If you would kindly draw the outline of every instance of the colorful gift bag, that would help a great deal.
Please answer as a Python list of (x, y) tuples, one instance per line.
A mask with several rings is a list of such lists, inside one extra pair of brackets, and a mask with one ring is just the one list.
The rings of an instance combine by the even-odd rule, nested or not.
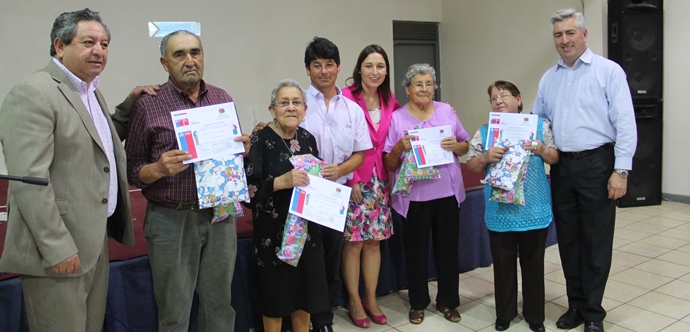
[(249, 196), (244, 167), (244, 163), (242, 154), (237, 154), (227, 158), (210, 159), (194, 163), (194, 167), (197, 189), (197, 194), (200, 208), (214, 208), (214, 215), (210, 223), (216, 223), (225, 219), (232, 215), (240, 216), (243, 215), (243, 209), (240, 203), (242, 201), (249, 202)]
[[(433, 166), (420, 168), (417, 166), (415, 157), (413, 152), (411, 150), (404, 153), (401, 167), (392, 189), (392, 195), (400, 192), (402, 196), (409, 197), (413, 182), (417, 180), (422, 180), (437, 179), (442, 178), (437, 168)], [(422, 129), (422, 126), (415, 126), (415, 129)], [(407, 131), (405, 131), (405, 135), (407, 135)]]
[(492, 194), (490, 199), (497, 202), (523, 205), (525, 204), (524, 193), (524, 182), (530, 155), (529, 151), (525, 150), (523, 146), (524, 141), (518, 140), (501, 139), (496, 142), (495, 146), (503, 147), (507, 148), (506, 152), (499, 162), (491, 164), (485, 179), (480, 182), (488, 184), (492, 187)]
[[(308, 234), (308, 221), (300, 217), (288, 213), (286, 220), (280, 249), (276, 255), (282, 261), (292, 266), (297, 266), (305, 245)], [(320, 176), (320, 170), (327, 163), (309, 154), (303, 155), (291, 156), (290, 161), (296, 169), (303, 170), (312, 175)]]
[(490, 200), (502, 203), (512, 204), (525, 205), (524, 189), (524, 185), (527, 168), (527, 163), (525, 163), (522, 168), (518, 177), (518, 181), (516, 182), (514, 190), (508, 190), (492, 187), (492, 194)]
[(412, 151), (408, 151), (404, 154), (401, 167), (392, 190), (392, 194), (401, 193), (404, 197), (408, 197), (414, 181), (420, 180), (437, 179), (441, 177), (440, 173), (436, 167), (434, 166), (419, 168), (416, 163), (415, 157)]

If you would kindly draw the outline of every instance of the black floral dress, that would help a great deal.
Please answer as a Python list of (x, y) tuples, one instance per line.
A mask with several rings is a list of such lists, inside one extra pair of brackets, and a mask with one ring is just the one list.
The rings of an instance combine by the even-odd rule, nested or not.
[(250, 151), (245, 161), (245, 166), (251, 201), (248, 205), (253, 211), (254, 243), (258, 266), (262, 313), (266, 317), (284, 317), (297, 310), (303, 310), (310, 313), (315, 313), (327, 310), (329, 305), (320, 225), (309, 222), (307, 240), (297, 268), (289, 265), (278, 259), (276, 254), (280, 248), (292, 189), (273, 191), (274, 178), (290, 171), (294, 168), (288, 159), (293, 155), (310, 154), (319, 157), (315, 138), (306, 130), (298, 128), (293, 139), (283, 139), (271, 127), (267, 126), (252, 137)]

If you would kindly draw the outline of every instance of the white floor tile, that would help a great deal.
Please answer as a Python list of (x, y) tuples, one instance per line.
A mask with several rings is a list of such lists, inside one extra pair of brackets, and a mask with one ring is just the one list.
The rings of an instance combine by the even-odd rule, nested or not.
[(610, 277), (609, 280), (614, 280), (649, 290), (655, 289), (672, 281), (672, 278), (666, 277), (656, 274), (634, 268), (630, 268), (617, 274)]
[(618, 209), (616, 213), (616, 218), (619, 219), (623, 219), (633, 221), (640, 221), (645, 220), (651, 217), (650, 215), (640, 213), (636, 213), (636, 211), (629, 209), (621, 210), (623, 209)]
[[(617, 209), (617, 215), (612, 265), (604, 299), (602, 304), (608, 313), (604, 325), (607, 332), (628, 331), (642, 332), (653, 331), (690, 331), (690, 205), (666, 202), (659, 206), (654, 206)], [(347, 312), (344, 308), (337, 309), (333, 328), (338, 331), (380, 332), (389, 331), (494, 331), (495, 309), (493, 267), (491, 266), (464, 273), (459, 276), (461, 305), (458, 309), (463, 317), (460, 323), (447, 322), (434, 308), (437, 282), (431, 282), (429, 288), (432, 304), (427, 308), (425, 321), (419, 325), (409, 324), (408, 313), (410, 308), (406, 289), (377, 298), (378, 303), (388, 318), (388, 325), (377, 325), (372, 323), (371, 328), (365, 330), (355, 327), (347, 316)], [(546, 248), (545, 261), (545, 289), (546, 293), (545, 324), (547, 331), (563, 331), (556, 328), (555, 321), (567, 310), (568, 304), (558, 245)], [(528, 325), (519, 314), (511, 323), (509, 332), (529, 332)], [(521, 291), (518, 295), (519, 309), (522, 305)], [(583, 327), (578, 327), (575, 331), (581, 331)]]
[(629, 304), (634, 306), (676, 319), (680, 319), (690, 314), (690, 301), (688, 301), (657, 292), (652, 291), (629, 302)]
[(625, 227), (621, 228), (619, 228), (615, 230), (615, 236), (624, 239), (632, 241), (637, 241), (642, 239), (651, 235), (651, 234), (634, 230), (629, 229)]
[(660, 331), (665, 332), (685, 332), (690, 331), (690, 324), (680, 321), (669, 326), (662, 330)]
[[(661, 232), (665, 231), (678, 226), (678, 225), (672, 227), (659, 224), (659, 223), (650, 222), (650, 219), (649, 219), (624, 227), (624, 229), (628, 229), (645, 233), (652, 234), (657, 234)], [(668, 219), (671, 220), (673, 219)]]
[(624, 304), (608, 312), (605, 321), (625, 328), (637, 331), (658, 331), (676, 322), (675, 319), (627, 304)]
[(644, 294), (650, 290), (614, 280), (609, 279), (606, 288), (604, 296), (611, 299), (622, 302), (627, 302)]
[(681, 211), (674, 211), (670, 212), (661, 214), (661, 217), (679, 220), (688, 222), (689, 220), (690, 222), (690, 213)]
[(460, 287), (460, 295), (471, 299), (476, 300), (480, 299), (489, 295), (494, 295), (494, 288), (493, 283), (491, 283), (479, 278), (473, 277), (462, 281)]
[(635, 266), (635, 268), (641, 270), (672, 278), (678, 278), (687, 274), (690, 273), (690, 267), (656, 259), (650, 260)]
[(658, 257), (656, 257), (660, 260), (674, 263), (686, 266), (690, 266), (690, 253), (682, 251), (676, 250), (665, 254)]
[(651, 259), (647, 257), (618, 250), (614, 250), (613, 253), (612, 264), (621, 265), (627, 267), (632, 267), (640, 264)]
[(656, 289), (655, 291), (682, 299), (690, 299), (690, 282), (680, 280), (676, 280)]
[(677, 249), (686, 245), (690, 243), (690, 239), (682, 240), (663, 236), (657, 235), (653, 235), (638, 241), (638, 243), (643, 243), (671, 249)]
[(683, 225), (666, 231), (658, 234), (659, 235), (673, 238), (682, 240), (686, 240), (690, 239), (690, 229), (685, 229), (686, 227), (690, 227), (689, 225)]
[(655, 245), (648, 244), (638, 241), (615, 249), (617, 250), (635, 254), (651, 258), (657, 257), (661, 255), (666, 254), (674, 249), (671, 249)]
[(685, 225), (688, 223), (685, 221), (669, 218), (659, 216), (655, 216), (641, 221), (641, 223), (652, 224), (673, 228)]

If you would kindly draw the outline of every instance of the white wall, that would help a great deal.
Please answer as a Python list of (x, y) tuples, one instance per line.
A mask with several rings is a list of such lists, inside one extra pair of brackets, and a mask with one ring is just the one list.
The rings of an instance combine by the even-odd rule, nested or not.
[[(49, 33), (52, 22), (59, 13), (89, 7), (100, 12), (113, 35), (108, 66), (102, 76), (101, 88), (112, 109), (137, 84), (164, 82), (167, 77), (158, 61), (158, 38), (148, 38), (147, 21), (201, 21), (206, 60), (205, 80), (225, 89), (236, 99), (244, 131), (248, 132), (256, 122), (270, 119), (267, 109), (272, 85), (281, 78), (294, 78), (306, 85), (309, 81), (303, 67), (303, 49), (314, 35), (328, 37), (339, 46), (342, 60), (339, 86), (350, 76), (357, 55), (364, 46), (373, 43), (381, 44), (393, 58), (392, 20), (407, 20), (441, 22), (441, 74), (443, 78), (444, 100), (454, 106), (467, 130), (472, 133), (485, 122), (489, 107), (486, 89), (491, 82), (502, 79), (514, 82), (522, 91), (525, 110), (531, 110), (540, 76), (558, 60), (551, 36), (550, 15), (559, 8), (574, 7), (584, 11), (589, 32), (588, 45), (595, 53), (606, 54), (606, 0), (495, 0), (487, 1), (465, 0), (352, 0), (344, 1), (300, 0), (286, 1), (252, 0), (146, 1), (66, 0), (50, 2), (39, 0), (3, 1), (0, 5), (0, 39), (5, 44), (0, 63), (0, 98), (4, 98), (10, 87), (48, 62)], [(683, 166), (690, 163), (690, 155), (680, 143), (688, 140), (682, 134), (690, 120), (685, 101), (685, 77), (690, 71), (690, 65), (683, 57), (690, 52), (690, 44), (685, 43), (685, 13), (690, 12), (690, 0), (665, 0), (664, 35), (664, 123), (663, 192), (690, 197), (690, 175)], [(4, 166), (0, 158), (0, 173)]]
[(413, 20), (440, 21), (440, 1), (380, 0), (373, 2), (365, 0), (351, 0), (344, 2), (334, 2), (314, 0), (286, 1), (250, 0), (217, 1), (199, 0), (194, 2), (174, 0), (164, 2), (131, 0), (107, 1), (66, 0), (50, 2), (40, 0), (2, 1), (0, 13), (0, 39), (5, 42), (0, 69), (4, 76), (0, 83), (0, 98), (4, 98), (10, 88), (28, 74), (48, 64), (49, 33), (54, 19), (61, 12), (81, 9), (87, 7), (100, 12), (112, 35), (108, 65), (102, 75), (100, 88), (108, 100), (111, 111), (136, 84), (163, 83), (168, 78), (159, 62), (159, 38), (149, 38), (147, 21), (201, 21), (201, 36), (205, 51), (205, 81), (227, 90), (236, 100), (245, 131), (254, 126), (254, 115), (259, 120), (271, 119), (267, 109), (273, 85), (282, 78), (294, 78), (306, 85), (310, 82), (304, 70), (303, 58), (306, 45), (316, 35), (329, 38), (339, 46), (342, 62), (339, 84), (351, 75), (356, 57), (364, 46), (376, 42), (392, 52), (392, 20)]
[[(559, 59), (551, 35), (550, 15), (557, 9), (571, 6), (583, 11), (583, 3), (578, 0), (525, 1), (505, 0), (477, 1), (469, 0), (443, 0), (441, 24), (441, 72), (443, 76), (444, 99), (453, 105), (465, 127), (472, 135), (476, 129), (487, 121), (487, 114), (490, 110), (486, 88), (494, 81), (499, 79), (511, 81), (519, 87), (523, 95), (524, 111), (529, 112), (536, 96), (537, 86), (542, 74)], [(690, 45), (685, 42), (686, 13), (690, 10), (690, 1), (678, 0), (665, 0), (664, 21), (664, 113), (662, 193), (683, 196), (685, 200), (690, 199), (690, 173), (685, 170), (685, 165), (690, 164), (690, 153), (679, 143), (687, 140), (684, 127), (690, 124), (690, 115), (684, 95), (687, 89), (685, 77), (690, 73), (690, 63), (685, 59), (690, 50)], [(596, 53), (605, 55), (607, 50), (607, 6), (605, 0), (584, 0), (584, 11), (588, 33), (588, 46)]]
[[(506, 80), (515, 83), (522, 92), (523, 112), (529, 112), (536, 96), (538, 82), (545, 71), (556, 63), (558, 58), (551, 35), (550, 15), (559, 8), (572, 7), (583, 10), (582, 5), (579, 1), (563, 0), (545, 2), (529, 1), (497, 0), (479, 2), (470, 0), (459, 1), (453, 0), (444, 0), (441, 30), (441, 63), (444, 76), (444, 91), (453, 91), (457, 93), (444, 93), (445, 100), (455, 106), (461, 120), (468, 130), (473, 132), (486, 122), (490, 108), (487, 91), (488, 86), (496, 80)], [(589, 36), (588, 45), (594, 52), (602, 54), (606, 39), (604, 28), (605, 16), (605, 0), (585, 1), (585, 14)], [(530, 6), (524, 3), (542, 4)]]
[(690, 45), (687, 41), (687, 14), (690, 10), (690, 1), (682, 0), (665, 0), (664, 13), (664, 102), (663, 106), (664, 118), (662, 179), (662, 192), (677, 195), (690, 196), (690, 174), (687, 170), (687, 166), (690, 162), (690, 153), (687, 147), (688, 137), (688, 125), (690, 125), (690, 108), (688, 104), (688, 91), (687, 78), (690, 73), (690, 63), (687, 58), (687, 54), (690, 54)]
[[(89, 8), (99, 11), (112, 36), (107, 67), (101, 76), (100, 89), (104, 94), (112, 111), (135, 85), (165, 82), (167, 76), (160, 64), (158, 46), (161, 38), (149, 38), (147, 21), (201, 21), (201, 37), (205, 52), (205, 80), (228, 91), (237, 103), (244, 132), (249, 132), (257, 121), (267, 121), (271, 118), (267, 108), (270, 101), (270, 92), (277, 81), (284, 78), (298, 79), (305, 87), (310, 83), (304, 68), (304, 49), (314, 36), (327, 37), (339, 46), (341, 58), (341, 69), (338, 84), (342, 86), (346, 78), (350, 77), (358, 54), (367, 45), (376, 43), (393, 53), (392, 20), (440, 21), (441, 6), (440, 0), (415, 1), (411, 0), (350, 0), (343, 2), (312, 0), (283, 1), (253, 0), (142, 1), (138, 0), (66, 0), (58, 1), (28, 0), (16, 1), (0, 0), (0, 38), (5, 46), (0, 57), (0, 104), (11, 87), (29, 74), (46, 65), (49, 61), (50, 31), (55, 17), (63, 12)], [(4, 171), (4, 164), (0, 158), (0, 171)]]

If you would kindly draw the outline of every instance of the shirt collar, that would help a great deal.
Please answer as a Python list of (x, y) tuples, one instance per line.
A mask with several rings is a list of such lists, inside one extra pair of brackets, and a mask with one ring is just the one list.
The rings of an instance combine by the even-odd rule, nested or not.
[(95, 77), (93, 81), (92, 81), (90, 85), (75, 75), (60, 62), (57, 58), (53, 57), (54, 62), (68, 77), (70, 81), (77, 91), (82, 94), (85, 93), (89, 93), (95, 91), (99, 82), (99, 76)]
[[(591, 49), (587, 48), (580, 57), (573, 65), (573, 67), (574, 67), (578, 66), (578, 62), (580, 62), (586, 64), (591, 64), (593, 57), (593, 53)], [(563, 63), (563, 59), (559, 58), (557, 65), (557, 69), (568, 69), (568, 67)]]
[[(317, 89), (311, 84), (307, 90), (308, 95), (312, 97), (315, 99), (319, 98), (320, 99), (324, 99), (324, 96), (322, 92), (321, 92)], [(336, 95), (334, 96), (335, 100), (339, 99), (342, 95), (342, 90), (338, 87), (336, 85)]]
[[(208, 91), (204, 80), (202, 78), (199, 83), (200, 85), (199, 93), (198, 97), (200, 97), (204, 96), (207, 92)], [(168, 80), (168, 84), (176, 91), (182, 96), (189, 99), (189, 95), (185, 92), (184, 92), (177, 88), (169, 78)]]

